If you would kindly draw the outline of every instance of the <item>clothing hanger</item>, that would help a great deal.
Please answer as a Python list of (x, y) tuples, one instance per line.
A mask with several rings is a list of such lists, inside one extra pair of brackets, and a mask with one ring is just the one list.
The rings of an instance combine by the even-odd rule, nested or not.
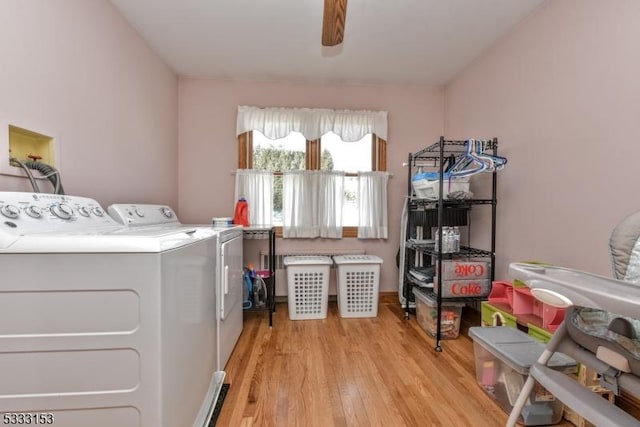
[(493, 171), (497, 168), (492, 158), (484, 153), (484, 141), (478, 140), (474, 140), (474, 155), (481, 161), (486, 164), (486, 171)]
[(456, 159), (455, 155), (451, 154), (445, 159), (445, 160), (443, 164), (443, 169), (444, 173), (449, 173), (451, 169), (455, 164), (456, 163)]
[(454, 165), (450, 169), (450, 176), (457, 177), (466, 177), (485, 171), (488, 167), (486, 162), (485, 162), (476, 155), (475, 148), (475, 140), (470, 139), (466, 141), (466, 152), (460, 156)]
[(503, 169), (507, 162), (507, 159), (504, 157), (492, 154), (485, 152), (487, 141), (479, 140), (475, 142), (478, 144), (476, 148), (476, 156), (486, 162), (491, 164), (490, 171), (498, 171)]

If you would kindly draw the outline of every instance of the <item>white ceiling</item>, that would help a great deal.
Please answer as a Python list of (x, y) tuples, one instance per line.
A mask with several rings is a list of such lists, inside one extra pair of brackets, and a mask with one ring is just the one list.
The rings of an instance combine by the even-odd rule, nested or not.
[(448, 82), (541, 4), (543, 0), (348, 0), (344, 44), (334, 47), (321, 47), (321, 36), (323, 0), (110, 0), (167, 64), (180, 76), (245, 80), (280, 80), (306, 82), (364, 84), (403, 84), (427, 86), (440, 86)]

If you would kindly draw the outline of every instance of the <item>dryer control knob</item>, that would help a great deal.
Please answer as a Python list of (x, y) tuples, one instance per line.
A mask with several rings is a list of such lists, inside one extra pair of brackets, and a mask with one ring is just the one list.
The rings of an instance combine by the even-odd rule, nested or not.
[(88, 208), (87, 210), (87, 208), (83, 206), (79, 208), (78, 209), (79, 214), (85, 217), (89, 217), (90, 213)]
[(5, 205), (0, 208), (0, 212), (6, 217), (9, 218), (14, 219), (18, 218), (19, 214), (19, 209), (15, 206), (8, 204), (9, 205)]
[(167, 218), (173, 218), (173, 213), (171, 209), (166, 207), (162, 207), (164, 208), (161, 208), (161, 213)]
[(104, 211), (103, 209), (99, 207), (96, 207), (92, 209), (92, 213), (95, 215), (99, 217), (103, 217), (104, 215)]
[(33, 218), (39, 218), (42, 216), (42, 212), (40, 208), (32, 205), (33, 206), (29, 206), (25, 211), (27, 214), (29, 216)]
[(59, 204), (53, 205), (51, 208), (51, 212), (56, 216), (61, 219), (62, 219), (66, 220), (72, 218), (74, 211), (69, 205), (62, 203)]
[(136, 208), (135, 211), (135, 213), (138, 217), (143, 218), (145, 215), (144, 210), (140, 208)]

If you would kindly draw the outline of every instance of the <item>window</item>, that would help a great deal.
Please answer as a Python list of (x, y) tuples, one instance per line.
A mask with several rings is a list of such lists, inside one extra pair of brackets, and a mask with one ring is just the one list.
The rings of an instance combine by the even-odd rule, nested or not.
[(273, 204), (274, 208), (273, 216), (275, 225), (282, 225), (282, 172), (296, 170), (338, 170), (346, 172), (344, 191), (343, 222), (343, 237), (356, 237), (358, 222), (358, 187), (357, 172), (386, 171), (386, 141), (371, 133), (355, 142), (346, 142), (333, 132), (329, 132), (314, 140), (308, 140), (300, 133), (295, 131), (282, 138), (270, 139), (256, 129), (239, 135), (239, 157), (238, 168), (243, 169), (256, 169), (274, 172)]
[(347, 227), (357, 227), (358, 223), (358, 205), (357, 201), (358, 187), (357, 172), (365, 172), (375, 170), (372, 159), (372, 154), (374, 150), (374, 139), (372, 134), (365, 135), (363, 138), (355, 142), (344, 142), (339, 136), (332, 132), (329, 132), (321, 137), (320, 145), (321, 153), (321, 170), (338, 170), (347, 172), (344, 183), (343, 225)]
[[(317, 109), (239, 106), (236, 125), (239, 147), (239, 168), (236, 178), (236, 197), (245, 196), (256, 209), (250, 210), (250, 222), (255, 223), (273, 223), (273, 201), (276, 206), (275, 218), (282, 217), (284, 237), (297, 238), (336, 238), (354, 236), (361, 238), (387, 239), (388, 233), (387, 208), (387, 184), (389, 176), (386, 171), (387, 111)], [(345, 195), (352, 207), (346, 209), (346, 222), (358, 226), (345, 229), (343, 219)], [(338, 168), (348, 170), (348, 180), (357, 181), (358, 190), (348, 181), (345, 191), (345, 171)]]

